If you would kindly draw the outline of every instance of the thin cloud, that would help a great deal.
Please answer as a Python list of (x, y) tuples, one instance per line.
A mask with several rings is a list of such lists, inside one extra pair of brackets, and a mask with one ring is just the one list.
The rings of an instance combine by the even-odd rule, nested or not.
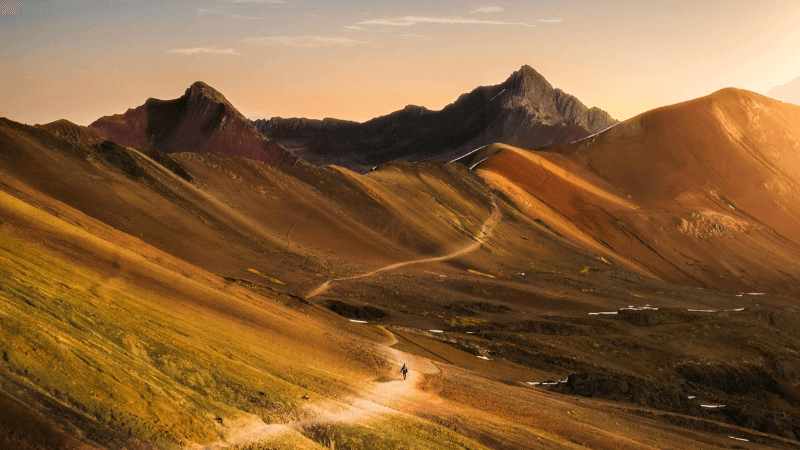
[(350, 30), (366, 30), (362, 27), (356, 26), (344, 26), (343, 28)]
[(288, 2), (284, 0), (232, 0), (232, 3), (257, 3), (278, 4), (284, 4)]
[(530, 27), (534, 27), (536, 25), (519, 22), (490, 21), (484, 20), (455, 18), (433, 17), (426, 17), (408, 16), (408, 17), (388, 19), (375, 19), (359, 22), (358, 25), (377, 25), (400, 26), (409, 26), (420, 23), (453, 24), (469, 24), (492, 25), (510, 25)]
[(226, 11), (213, 9), (202, 8), (198, 8), (197, 11), (203, 14), (216, 14), (225, 16), (233, 19), (246, 20), (258, 20), (262, 19), (261, 17), (240, 15)]
[(170, 54), (193, 55), (207, 54), (230, 55), (243, 56), (243, 54), (238, 52), (231, 48), (205, 47), (196, 47), (194, 48), (187, 48), (171, 49), (166, 52)]
[(537, 19), (538, 22), (545, 23), (558, 23), (563, 22), (563, 19), (559, 18), (557, 19)]
[(428, 40), (432, 40), (433, 39), (432, 37), (414, 34), (405, 34), (401, 36), (403, 37), (416, 38)]
[(479, 13), (489, 13), (502, 12), (503, 8), (495, 6), (483, 6), (485, 7), (480, 7), (476, 8), (471, 11), (472, 14)]
[(270, 37), (249, 38), (243, 40), (243, 42), (261, 45), (281, 45), (308, 48), (343, 47), (350, 47), (366, 43), (367, 42), (343, 37), (309, 36), (272, 36)]

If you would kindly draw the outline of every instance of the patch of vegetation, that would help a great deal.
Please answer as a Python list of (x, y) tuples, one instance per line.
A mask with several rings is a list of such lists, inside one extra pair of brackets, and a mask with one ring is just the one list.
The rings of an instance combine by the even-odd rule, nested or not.
[(112, 141), (105, 141), (104, 143), (91, 146), (97, 156), (101, 159), (120, 170), (125, 174), (134, 179), (140, 179), (147, 175), (145, 171), (129, 153), (126, 148)]
[(267, 275), (257, 270), (252, 268), (248, 268), (247, 271), (267, 280), (273, 283), (281, 285), (285, 285), (285, 283), (284, 282), (273, 277)]
[(480, 324), (487, 322), (485, 319), (475, 318), (461, 317), (458, 317), (447, 320), (448, 325), (453, 328), (464, 327), (473, 327)]
[(136, 149), (184, 180), (191, 183), (193, 181), (193, 177), (187, 172), (183, 166), (167, 154), (156, 148), (150, 147), (144, 147)]
[(365, 419), (360, 423), (317, 423), (303, 427), (302, 433), (309, 438), (325, 447), (340, 450), (410, 450), (415, 449), (438, 450), (486, 450), (483, 446), (446, 428), (415, 417), (400, 415), (384, 416)]
[(358, 306), (335, 300), (330, 300), (325, 303), (326, 308), (344, 317), (353, 319), (368, 320), (380, 319), (388, 316), (389, 314), (385, 311), (379, 308), (369, 305)]
[(481, 313), (504, 314), (513, 311), (512, 309), (505, 305), (488, 302), (473, 302), (457, 301), (445, 306), (445, 308), (459, 314), (470, 315), (474, 315)]

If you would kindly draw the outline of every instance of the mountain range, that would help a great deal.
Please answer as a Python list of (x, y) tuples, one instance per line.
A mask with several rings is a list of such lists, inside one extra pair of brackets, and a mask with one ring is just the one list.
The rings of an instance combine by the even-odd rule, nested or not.
[(361, 123), (331, 119), (318, 120), (273, 118), (256, 120), (254, 124), (263, 135), (282, 144), (299, 156), (314, 164), (336, 164), (358, 171), (368, 170), (377, 165), (397, 159), (415, 162), (430, 160), (446, 162), (474, 149), (490, 143), (502, 143), (530, 149), (571, 142), (606, 129), (616, 123), (606, 112), (594, 107), (589, 109), (575, 97), (555, 88), (530, 66), (524, 66), (499, 85), (481, 87), (461, 96), (453, 103), (438, 111), (432, 111), (423, 107), (410, 105), (399, 111)]

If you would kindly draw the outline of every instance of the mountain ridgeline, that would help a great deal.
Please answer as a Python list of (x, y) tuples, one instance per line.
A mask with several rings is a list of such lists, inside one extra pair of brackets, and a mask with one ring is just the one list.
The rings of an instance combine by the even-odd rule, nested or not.
[(359, 171), (366, 171), (379, 164), (398, 159), (416, 162), (427, 160), (450, 161), (478, 147), (493, 143), (502, 143), (525, 148), (538, 148), (572, 142), (603, 130), (617, 123), (609, 114), (599, 108), (588, 108), (575, 97), (555, 88), (541, 75), (529, 66), (523, 66), (504, 82), (494, 86), (479, 87), (439, 111), (432, 111), (420, 106), (408, 106), (401, 110), (362, 123), (332, 119), (316, 120), (297, 118), (276, 118), (255, 120), (254, 125), (264, 136), (285, 146), (304, 159), (314, 164), (335, 164)]
[(65, 135), (72, 135), (84, 143), (91, 144), (109, 140), (125, 146), (138, 148), (153, 147), (166, 153), (189, 152), (201, 154), (214, 152), (261, 161), (276, 166), (291, 166), (297, 164), (299, 159), (279, 144), (265, 139), (241, 113), (219, 92), (201, 81), (190, 86), (182, 97), (172, 100), (148, 99), (143, 105), (120, 114), (102, 117), (87, 127), (78, 126), (65, 120), (58, 121), (40, 126)]

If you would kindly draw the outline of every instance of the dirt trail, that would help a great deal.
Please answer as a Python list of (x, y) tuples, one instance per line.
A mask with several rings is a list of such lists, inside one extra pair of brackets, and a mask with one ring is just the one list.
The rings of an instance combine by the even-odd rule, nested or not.
[(500, 212), (495, 201), (493, 200), (493, 209), (492, 213), (483, 224), (481, 231), (475, 238), (474, 242), (456, 251), (446, 255), (412, 260), (391, 264), (377, 269), (370, 272), (355, 276), (338, 278), (326, 281), (305, 296), (306, 299), (311, 298), (321, 294), (328, 290), (331, 284), (335, 282), (350, 281), (368, 277), (378, 273), (392, 270), (411, 265), (443, 261), (459, 257), (480, 248), (491, 234), (500, 217)]
[[(373, 415), (386, 414), (399, 414), (400, 412), (393, 407), (425, 394), (417, 386), (423, 374), (437, 374), (441, 370), (427, 359), (402, 352), (389, 347), (397, 342), (395, 335), (384, 328), (388, 338), (386, 344), (390, 362), (396, 369), (392, 371), (391, 378), (373, 381), (371, 388), (365, 391), (360, 397), (352, 398), (344, 402), (344, 410), (329, 413), (301, 421), (283, 424), (265, 424), (259, 420), (251, 426), (238, 430), (225, 441), (207, 446), (194, 446), (189, 448), (200, 450), (218, 450), (251, 444), (289, 434), (305, 439), (302, 431), (313, 424), (342, 422), (349, 423), (356, 422)], [(409, 369), (406, 380), (403, 380), (399, 370), (405, 362)]]
[[(389, 340), (385, 344), (391, 362), (397, 369), (390, 380), (380, 380), (373, 382), (373, 386), (360, 396), (347, 401), (344, 411), (333, 412), (301, 421), (284, 424), (265, 424), (259, 420), (254, 422), (252, 426), (241, 429), (224, 441), (207, 446), (193, 446), (188, 448), (206, 450), (219, 450), (258, 442), (288, 434), (293, 434), (302, 438), (302, 430), (310, 425), (327, 422), (354, 422), (371, 415), (400, 413), (393, 406), (425, 394), (420, 391), (417, 386), (422, 374), (436, 374), (442, 371), (430, 360), (399, 351), (390, 347), (398, 342), (395, 335), (384, 328)], [(442, 261), (459, 257), (480, 248), (492, 233), (500, 217), (500, 210), (493, 199), (493, 211), (483, 224), (481, 230), (472, 243), (446, 255), (412, 260), (391, 264), (357, 276), (338, 278), (327, 281), (319, 286), (305, 297), (310, 298), (325, 292), (333, 282), (348, 281), (368, 277), (380, 272), (388, 271), (410, 265)], [(406, 380), (402, 379), (399, 370), (403, 363), (407, 364), (409, 369)]]

